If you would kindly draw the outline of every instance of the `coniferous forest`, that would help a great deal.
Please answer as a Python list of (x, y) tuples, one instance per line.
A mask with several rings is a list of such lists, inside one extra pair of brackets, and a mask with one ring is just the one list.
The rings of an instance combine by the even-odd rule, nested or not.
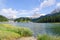
[(33, 22), (42, 23), (51, 23), (60, 22), (60, 12), (56, 12), (54, 13), (48, 14), (44, 16), (38, 17), (40, 18), (32, 19)]

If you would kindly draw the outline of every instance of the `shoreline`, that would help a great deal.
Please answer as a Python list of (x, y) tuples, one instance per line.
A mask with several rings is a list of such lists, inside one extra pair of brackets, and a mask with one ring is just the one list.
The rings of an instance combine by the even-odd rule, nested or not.
[(22, 37), (18, 39), (16, 40), (37, 40), (37, 38), (33, 37)]

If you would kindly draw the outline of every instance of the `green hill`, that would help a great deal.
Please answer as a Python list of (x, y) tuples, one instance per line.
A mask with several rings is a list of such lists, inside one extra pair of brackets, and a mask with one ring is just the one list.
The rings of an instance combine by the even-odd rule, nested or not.
[(57, 13), (55, 9), (53, 12), (44, 16), (38, 17), (40, 18), (32, 19), (32, 22), (43, 23), (49, 23), (60, 22), (60, 11), (58, 12)]
[(22, 22), (29, 22), (30, 20), (30, 18), (26, 17), (21, 17), (16, 19), (13, 21)]
[(9, 21), (7, 20), (9, 19), (4, 16), (0, 15), (0, 22), (2, 22)]

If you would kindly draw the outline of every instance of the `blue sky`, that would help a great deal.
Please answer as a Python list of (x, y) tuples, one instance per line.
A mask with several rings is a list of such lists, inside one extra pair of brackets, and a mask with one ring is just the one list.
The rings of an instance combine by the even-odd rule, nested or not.
[[(17, 18), (17, 17), (29, 17), (35, 14), (39, 14), (37, 16), (45, 15), (45, 14), (48, 14), (53, 11), (55, 8), (60, 7), (60, 0), (0, 0), (0, 15), (3, 15), (10, 18)], [(36, 16), (36, 15), (35, 16)]]
[(11, 8), (10, 7), (18, 10), (19, 9), (26, 10), (30, 10), (35, 7), (38, 7), (40, 2), (36, 0), (9, 0), (6, 2), (7, 8)]

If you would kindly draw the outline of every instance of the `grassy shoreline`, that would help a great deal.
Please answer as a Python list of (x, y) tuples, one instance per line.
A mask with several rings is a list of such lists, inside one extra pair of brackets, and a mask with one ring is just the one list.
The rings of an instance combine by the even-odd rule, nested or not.
[(37, 40), (60, 40), (60, 36), (52, 36), (45, 34), (43, 35), (39, 35), (37, 36)]
[[(29, 37), (33, 38), (32, 37), (33, 33), (30, 29), (22, 27), (16, 27), (10, 24), (0, 24), (0, 40), (16, 40), (24, 37), (24, 39), (27, 38), (25, 39), (30, 39)], [(45, 34), (43, 35), (38, 35), (36, 39), (37, 40), (60, 40), (60, 36), (52, 36)], [(33, 37), (35, 38), (34, 35)], [(32, 40), (33, 39), (31, 39), (31, 40)]]
[(16, 39), (22, 37), (28, 37), (33, 35), (32, 31), (30, 29), (21, 27), (16, 27), (9, 24), (0, 24), (0, 40), (6, 40), (4, 39), (9, 40), (11, 40)]

